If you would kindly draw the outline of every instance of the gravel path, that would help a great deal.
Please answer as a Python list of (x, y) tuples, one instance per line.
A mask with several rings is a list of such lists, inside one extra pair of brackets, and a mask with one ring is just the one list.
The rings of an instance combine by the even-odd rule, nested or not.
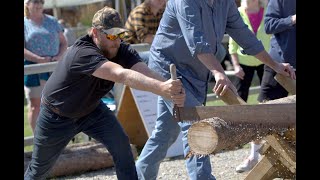
[[(211, 160), (211, 164), (213, 168), (213, 174), (217, 180), (242, 180), (246, 177), (247, 173), (236, 173), (235, 170), (236, 166), (244, 160), (248, 156), (249, 152), (249, 148), (243, 148), (238, 150), (223, 152), (224, 153), (219, 153), (215, 155), (210, 155)], [(188, 178), (185, 167), (184, 160), (182, 156), (178, 156), (170, 159), (165, 159), (160, 165), (160, 167), (157, 180), (187, 180)], [(104, 169), (90, 172), (79, 175), (73, 176), (62, 177), (51, 179), (54, 180), (117, 180), (114, 168)]]

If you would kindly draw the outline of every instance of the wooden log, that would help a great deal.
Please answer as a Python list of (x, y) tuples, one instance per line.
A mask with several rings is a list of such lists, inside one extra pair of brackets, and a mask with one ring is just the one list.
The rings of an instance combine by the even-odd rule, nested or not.
[[(63, 151), (49, 173), (49, 178), (52, 177), (71, 175), (74, 174), (111, 167), (114, 166), (113, 160), (111, 155), (105, 147), (105, 146), (100, 143), (92, 142), (88, 142), (84, 143), (78, 143), (74, 145), (67, 146)], [(30, 163), (32, 152), (25, 152), (24, 163), (24, 170), (25, 172), (29, 163)], [(136, 158), (138, 154), (136, 149), (134, 145), (131, 145), (131, 147), (134, 158)]]
[[(246, 123), (231, 123), (217, 117), (213, 117), (211, 118), (205, 119), (192, 124), (188, 131), (188, 141), (190, 148), (190, 154), (201, 155), (215, 154), (224, 150), (231, 150), (248, 143), (253, 140), (260, 139), (268, 135), (274, 134), (278, 134), (283, 135), (286, 131), (294, 132), (291, 134), (295, 134), (295, 129), (285, 129), (282, 127), (270, 127), (264, 126), (260, 124)], [(270, 104), (289, 103), (295, 103), (296, 101), (295, 95), (283, 98), (266, 102)], [(295, 136), (293, 136), (291, 140), (295, 142)], [(268, 117), (266, 117), (266, 122), (268, 121)], [(241, 114), (238, 115), (241, 116)]]
[(281, 74), (276, 74), (276, 76), (274, 77), (277, 82), (285, 89), (290, 93), (288, 94), (295, 95), (296, 93), (296, 80), (294, 80), (289, 77), (285, 76)]
[(246, 103), (238, 94), (234, 92), (229, 88), (228, 88), (226, 92), (223, 96), (218, 96), (222, 101), (228, 105), (242, 104), (246, 104)]

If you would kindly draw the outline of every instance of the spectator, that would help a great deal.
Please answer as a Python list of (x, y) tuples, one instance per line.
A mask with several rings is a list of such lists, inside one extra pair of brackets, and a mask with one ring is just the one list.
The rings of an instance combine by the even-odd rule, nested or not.
[[(265, 17), (265, 30), (267, 34), (272, 34), (269, 53), (272, 58), (277, 62), (284, 63), (290, 63), (296, 69), (296, 6), (296, 0), (269, 0)], [(287, 97), (288, 93), (274, 78), (277, 72), (265, 64), (264, 69), (264, 73), (261, 84), (261, 89), (259, 94), (258, 101), (261, 102)], [(258, 161), (258, 151), (261, 146), (261, 142), (257, 140), (251, 143), (250, 156), (240, 165), (242, 172), (251, 170)]]
[[(212, 72), (216, 82), (213, 91), (219, 96), (224, 95), (228, 87), (236, 93), (237, 93), (235, 88), (224, 72), (220, 62), (225, 55), (225, 50), (221, 43), (225, 31), (244, 49), (244, 53), (254, 56), (277, 71), (277, 72), (295, 79), (294, 71), (288, 63), (280, 63), (274, 62), (264, 48), (262, 44), (244, 23), (238, 11), (235, 0), (168, 0), (166, 7), (158, 29), (150, 49), (150, 56), (148, 66), (160, 74), (166, 79), (170, 79), (169, 65), (172, 63), (176, 65), (178, 78), (180, 75), (185, 91), (186, 97), (185, 106), (201, 106), (205, 104), (207, 95), (208, 81)], [(146, 143), (136, 163), (137, 171), (139, 179), (154, 180), (156, 179), (161, 161), (165, 158), (168, 149), (176, 140), (181, 130), (182, 132), (182, 139), (187, 170), (190, 180), (211, 180), (215, 179), (211, 172), (210, 156), (200, 156), (189, 155), (190, 148), (188, 144), (187, 137), (188, 130), (191, 125), (189, 122), (181, 122), (177, 123), (172, 116), (173, 102), (164, 97), (158, 97), (158, 105), (157, 118), (155, 128)]]
[[(235, 75), (234, 83), (238, 93), (243, 100), (247, 101), (250, 87), (255, 72), (257, 72), (258, 77), (261, 83), (263, 72), (263, 63), (253, 56), (250, 56), (242, 53), (242, 48), (231, 38), (229, 38), (229, 55), (230, 53), (232, 63), (234, 67)], [(266, 34), (264, 30), (264, 22), (263, 17), (265, 13), (265, 9), (266, 5), (264, 0), (242, 0), (241, 5), (238, 9), (241, 16), (244, 22), (248, 27), (262, 43), (264, 47), (266, 47), (267, 52), (269, 50), (270, 42), (271, 35)]]
[[(67, 44), (60, 25), (54, 17), (43, 13), (43, 8), (44, 0), (25, 0), (24, 7), (25, 7), (24, 28), (24, 65), (27, 65), (41, 63), (45, 63), (60, 60), (67, 47)], [(45, 83), (49, 77), (50, 73), (42, 73), (40, 74), (33, 74), (24, 76), (24, 86), (25, 96), (27, 100), (28, 104), (28, 121), (34, 134), (35, 124), (39, 113), (40, 103), (40, 95)]]
[[(133, 9), (130, 13), (128, 19), (125, 24), (125, 27), (130, 31), (126, 33), (127, 38), (124, 40), (128, 43), (133, 44), (143, 43), (147, 43), (151, 44), (160, 22), (166, 4), (166, 0), (145, 0), (145, 1)], [(140, 52), (139, 55), (141, 56), (145, 63), (148, 63), (149, 53), (150, 55), (149, 51), (144, 51), (146, 52)]]
[(126, 29), (122, 28), (122, 24), (119, 13), (107, 6), (96, 12), (92, 20), (92, 26), (87, 34), (79, 38), (72, 46), (68, 48), (65, 54), (46, 84), (42, 94), (40, 114), (36, 126), (34, 138), (34, 148), (31, 161), (25, 173), (24, 179), (45, 179), (47, 174), (54, 164), (62, 151), (76, 134), (82, 132), (102, 143), (108, 150), (112, 156), (116, 168), (117, 178), (120, 180), (137, 180), (137, 175), (134, 160), (128, 137), (113, 112), (102, 102), (101, 98), (113, 87), (114, 83), (123, 83), (128, 86), (137, 89), (152, 92), (172, 100), (179, 106), (183, 106), (185, 96), (181, 81), (179, 80), (167, 80), (149, 69), (145, 63), (141, 63), (140, 55), (127, 44), (120, 41)]
[[(296, 70), (296, 0), (292, 0), (288, 1), (284, 0), (270, 0), (268, 5), (267, 10), (265, 17), (265, 30), (267, 34), (272, 34), (270, 45), (271, 45), (269, 52), (270, 55), (275, 61), (283, 63), (290, 63)], [(259, 102), (287, 97), (288, 93), (274, 78), (277, 73), (268, 66), (264, 66), (264, 75), (261, 84), (261, 90), (258, 98)]]
[(68, 47), (72, 45), (76, 40), (76, 36), (75, 34), (66, 23), (64, 20), (65, 19), (59, 19), (58, 21), (62, 26), (64, 31), (63, 32), (64, 35), (66, 39)]

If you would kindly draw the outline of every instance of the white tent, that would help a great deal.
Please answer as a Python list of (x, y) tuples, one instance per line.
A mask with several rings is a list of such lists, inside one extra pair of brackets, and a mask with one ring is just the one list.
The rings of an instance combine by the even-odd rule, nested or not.
[[(56, 10), (58, 8), (76, 6), (88, 4), (100, 2), (106, 1), (104, 0), (45, 0), (44, 7), (44, 9), (54, 9), (54, 16), (58, 16)], [(121, 14), (125, 21), (127, 17), (126, 6), (125, 0), (115, 0), (115, 9)], [(137, 4), (141, 4), (141, 0), (135, 0)]]
[(65, 7), (76, 6), (88, 4), (99, 2), (106, 1), (104, 0), (45, 0), (44, 9), (57, 8)]

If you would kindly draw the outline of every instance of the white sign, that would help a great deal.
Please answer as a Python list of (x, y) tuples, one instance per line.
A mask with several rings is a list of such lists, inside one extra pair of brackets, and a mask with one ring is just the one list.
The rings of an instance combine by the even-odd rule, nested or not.
[[(156, 95), (150, 92), (137, 90), (135, 89), (130, 88), (135, 102), (137, 106), (140, 115), (148, 135), (148, 137), (150, 137), (155, 127), (157, 115), (157, 101), (158, 95)], [(182, 132), (181, 134), (181, 131), (177, 139), (168, 150), (167, 153), (166, 157), (172, 157), (176, 156), (183, 155), (183, 153)]]

